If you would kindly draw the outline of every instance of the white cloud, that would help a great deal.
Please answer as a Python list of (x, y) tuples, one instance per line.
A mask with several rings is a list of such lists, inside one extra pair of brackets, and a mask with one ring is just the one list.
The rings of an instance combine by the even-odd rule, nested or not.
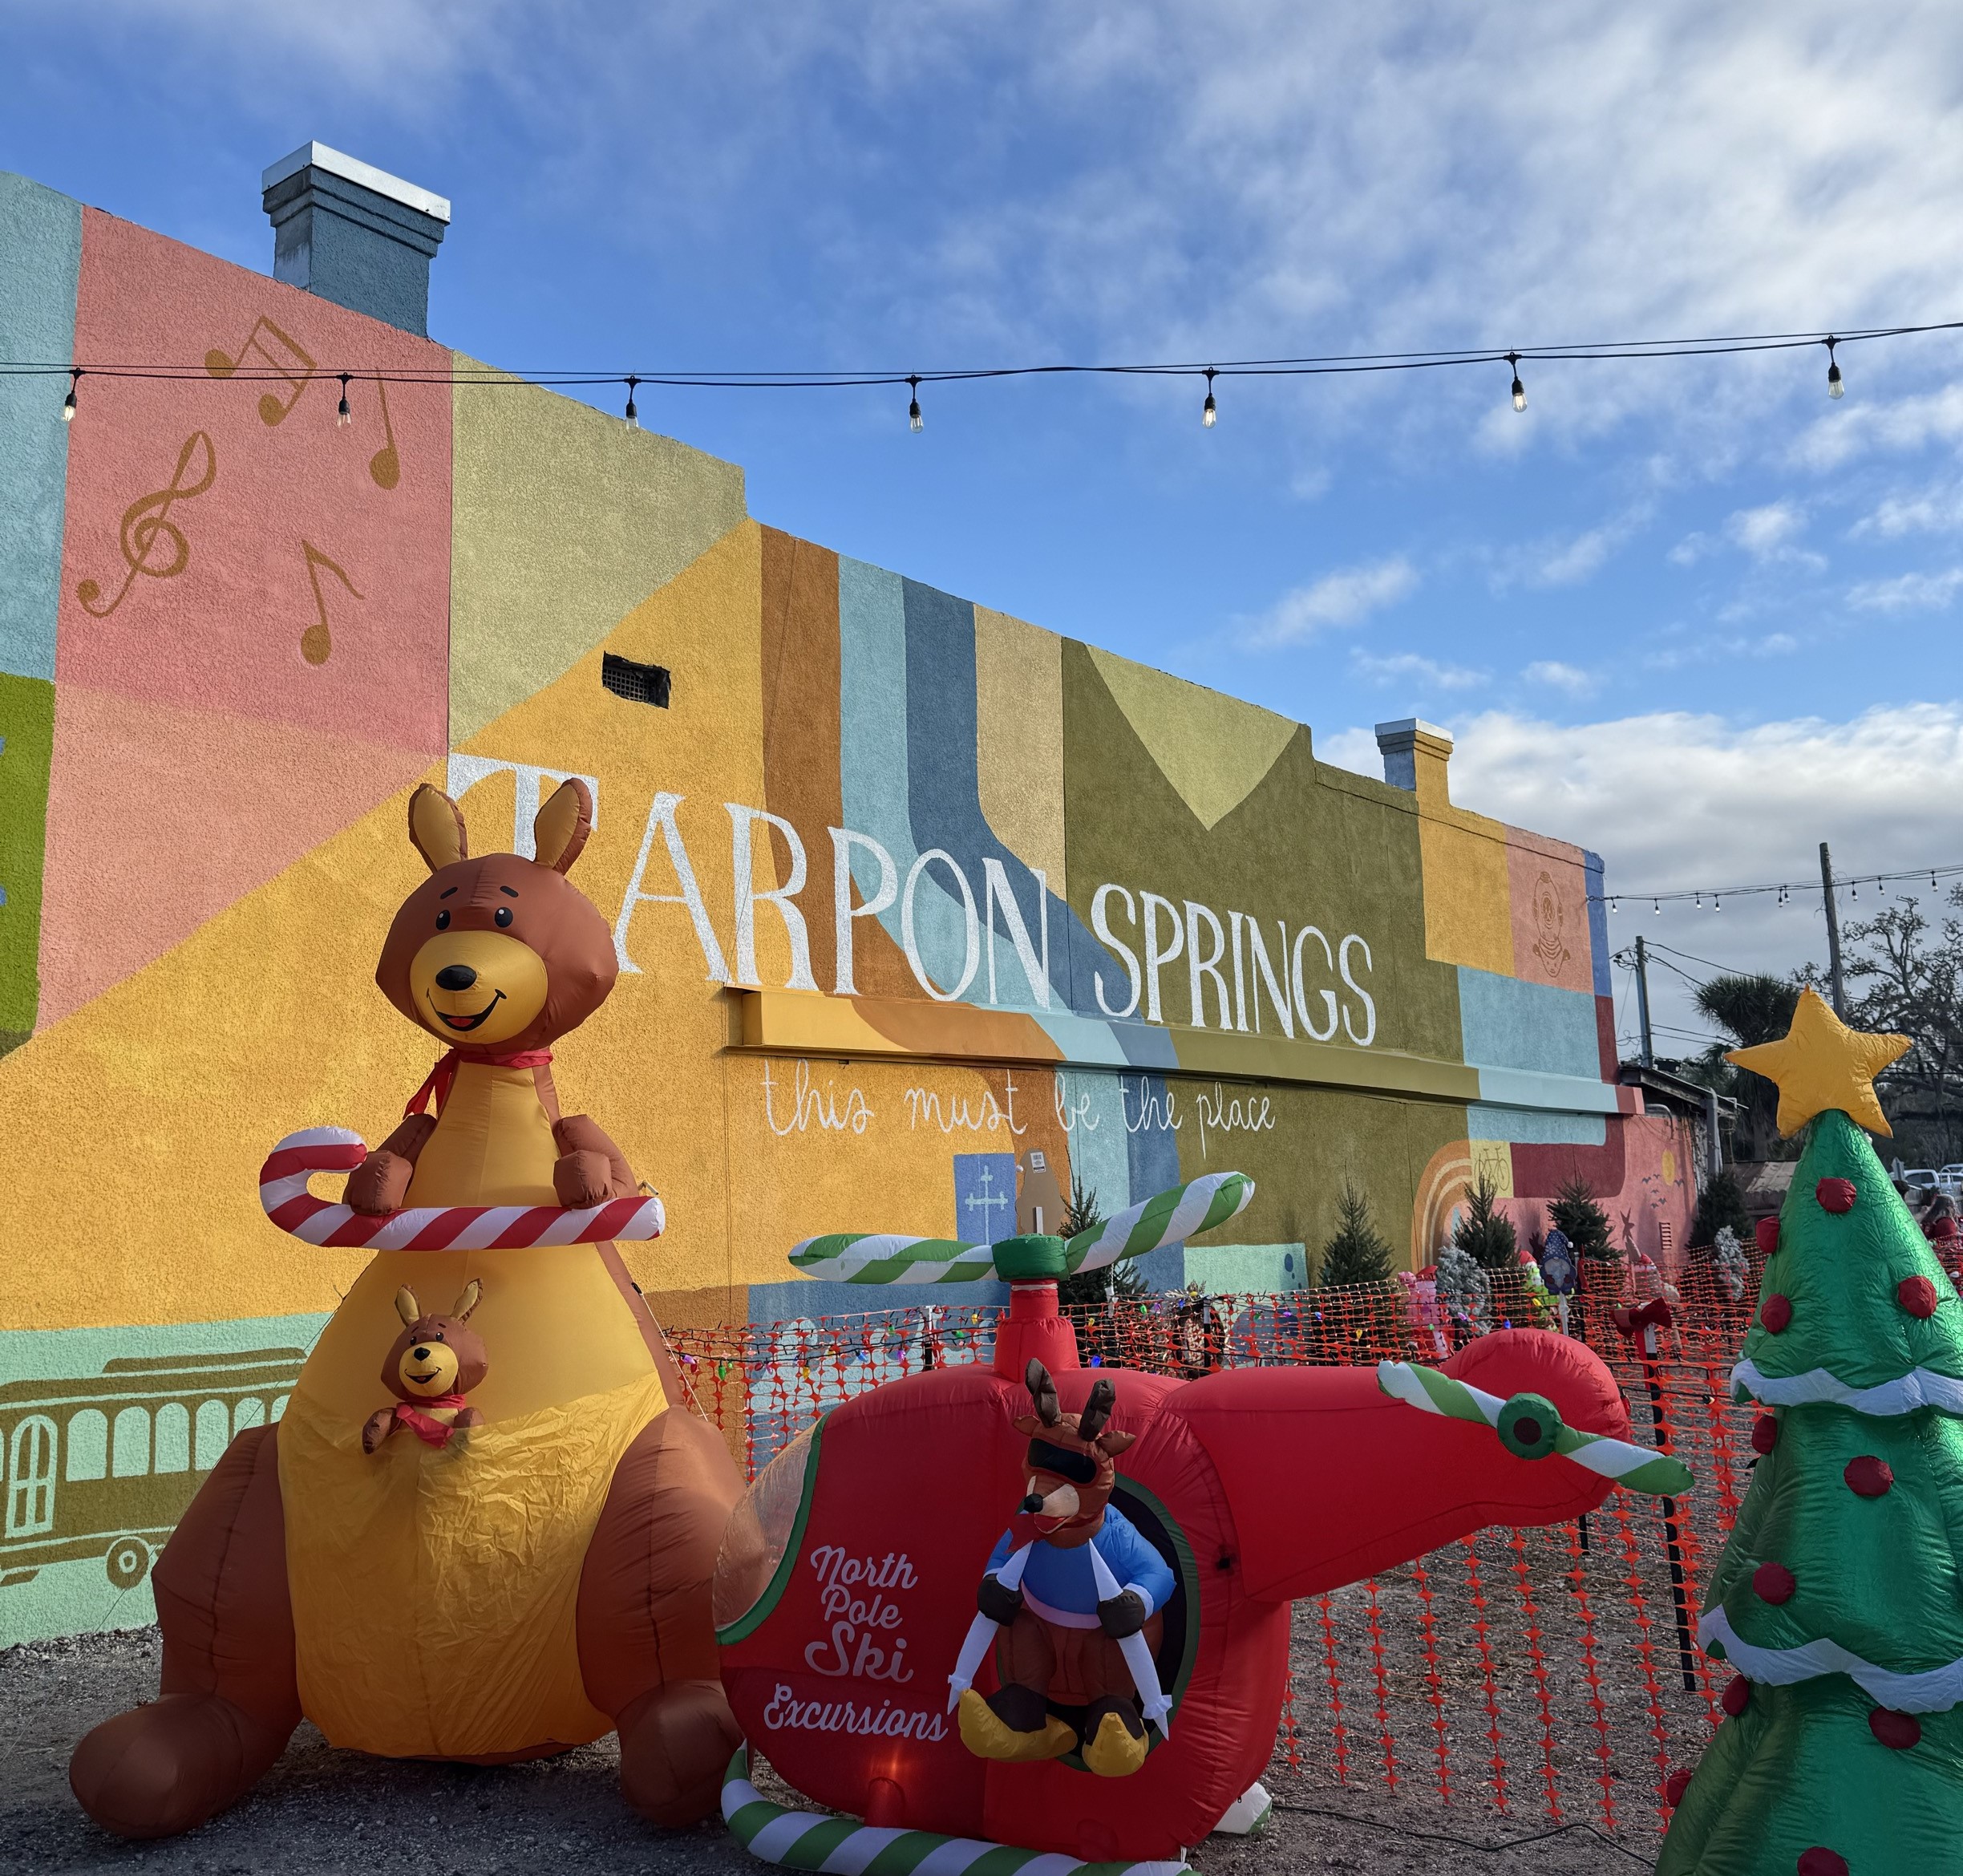
[(1649, 519), (1653, 508), (1645, 502), (1593, 527), (1568, 537), (1551, 537), (1524, 545), (1505, 556), (1494, 579), (1495, 587), (1501, 589), (1516, 583), (1534, 587), (1553, 587), (1581, 583), (1593, 577)]
[(1805, 518), (1804, 510), (1791, 501), (1783, 500), (1734, 513), (1728, 518), (1726, 532), (1733, 544), (1759, 561), (1795, 557), (1796, 551), (1792, 544), (1803, 531)]
[(1799, 650), (1799, 640), (1791, 634), (1780, 630), (1755, 636), (1707, 634), (1694, 638), (1685, 636), (1646, 655), (1642, 662), (1648, 669), (1666, 671), (1711, 663), (1725, 658), (1777, 658), (1791, 654)]
[(1950, 533), (1963, 529), (1963, 483), (1945, 477), (1915, 492), (1886, 496), (1849, 530), (1852, 536), (1895, 539), (1916, 533)]
[(1301, 642), (1326, 629), (1350, 626), (1408, 596), (1419, 584), (1417, 573), (1402, 556), (1333, 572), (1285, 594), (1265, 614), (1249, 624), (1245, 642), (1253, 646), (1277, 646)]
[[(1620, 907), (1609, 929), (1612, 944), (1626, 943), (1635, 932), (1720, 966), (1784, 972), (1826, 954), (1819, 902), (1819, 842), (1829, 841), (1839, 877), (1963, 861), (1953, 804), (1963, 795), (1963, 703), (1951, 702), (1875, 708), (1842, 723), (1808, 717), (1746, 726), (1712, 715), (1664, 711), (1572, 725), (1495, 710), (1459, 723), (1449, 780), (1454, 803), (1601, 853)], [(1357, 729), (1316, 739), (1318, 756), (1374, 776), (1382, 768), (1370, 731)], [(1660, 1021), (1703, 1028), (1665, 972), (1650, 979)], [(1783, 884), (1791, 888), (1790, 903), (1778, 906), (1776, 893), (1723, 898), (1721, 913), (1710, 910), (1710, 894), (1730, 886)], [(1656, 915), (1641, 892), (1694, 889), (1707, 896), (1704, 911), (1668, 904)], [(1882, 906), (1871, 885), (1840, 906), (1848, 926)]]
[(1849, 605), (1859, 610), (1892, 612), (1945, 609), (1952, 602), (1960, 585), (1963, 585), (1963, 569), (1953, 568), (1937, 574), (1912, 573), (1892, 577), (1860, 583), (1851, 588), (1847, 597)]
[(1480, 687), (1490, 681), (1490, 673), (1447, 663), (1414, 653), (1376, 655), (1358, 649), (1351, 651), (1350, 665), (1360, 675), (1386, 685), (1402, 680), (1415, 680), (1417, 687), (1447, 692)]
[(1521, 675), (1528, 681), (1560, 690), (1576, 697), (1590, 695), (1599, 687), (1599, 679), (1596, 675), (1560, 661), (1541, 660), (1527, 665)]

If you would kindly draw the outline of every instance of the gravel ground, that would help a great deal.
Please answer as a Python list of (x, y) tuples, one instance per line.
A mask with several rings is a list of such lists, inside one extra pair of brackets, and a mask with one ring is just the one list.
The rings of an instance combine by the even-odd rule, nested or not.
[[(1294, 1727), (1266, 1778), (1277, 1805), (1269, 1829), (1255, 1839), (1211, 1838), (1193, 1857), (1208, 1876), (1291, 1876), (1298, 1870), (1353, 1871), (1356, 1876), (1562, 1876), (1649, 1868), (1654, 1851), (1656, 1744), (1629, 1604), (1609, 1594), (1609, 1560), (1596, 1561), (1601, 1708), (1568, 1674), (1552, 1679), (1544, 1709), (1525, 1637), (1516, 1556), (1491, 1540), (1482, 1554), (1488, 1623), (1484, 1655), (1468, 1615), (1462, 1552), (1432, 1566), (1438, 1700), (1433, 1700), (1418, 1585), (1409, 1571), (1378, 1585), (1379, 1655), (1369, 1631), (1369, 1591), (1358, 1585), (1332, 1598), (1330, 1616), (1346, 1705), (1342, 1772), (1326, 1693), (1330, 1636), (1316, 1603), (1296, 1611)], [(233, 1810), (188, 1838), (132, 1846), (95, 1829), (75, 1806), (65, 1781), (68, 1752), (88, 1727), (154, 1692), (160, 1644), (151, 1630), (0, 1651), (0, 1838), (8, 1869), (41, 1872), (362, 1873), (407, 1862), (423, 1876), (712, 1872), (757, 1870), (717, 1821), (686, 1833), (655, 1831), (630, 1813), (618, 1796), (611, 1740), (547, 1761), (493, 1769), (380, 1761), (333, 1749), (308, 1725), (260, 1786)], [(1571, 1560), (1537, 1546), (1524, 1559), (1547, 1651), (1557, 1663), (1577, 1658), (1559, 1628), (1576, 1615)], [(1671, 1690), (1665, 1675), (1667, 1759), (1694, 1758), (1704, 1704)], [(1509, 1811), (1496, 1809), (1488, 1732), (1498, 1727), (1506, 1762)], [(1378, 1664), (1398, 1784), (1389, 1787), (1377, 1715)], [(1617, 1805), (1617, 1838), (1600, 1833), (1604, 1773)], [(1452, 1802), (1439, 1803), (1437, 1746), (1443, 1719)], [(1660, 1587), (1659, 1673), (1669, 1666), (1667, 1584)], [(1560, 1826), (1548, 1816), (1548, 1766), (1564, 1809)], [(1482, 1659), (1491, 1660), (1496, 1722), (1486, 1704)], [(758, 1781), (770, 1796), (795, 1801), (764, 1770)]]

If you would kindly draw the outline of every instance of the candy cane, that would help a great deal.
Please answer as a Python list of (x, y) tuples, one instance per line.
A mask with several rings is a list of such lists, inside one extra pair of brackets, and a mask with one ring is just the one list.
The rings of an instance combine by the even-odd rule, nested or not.
[(722, 1794), (722, 1816), (731, 1831), (751, 1856), (786, 1868), (829, 1872), (833, 1876), (863, 1876), (876, 1867), (882, 1875), (927, 1871), (934, 1876), (1194, 1876), (1185, 1859), (1086, 1863), (1067, 1855), (1020, 1850), (981, 1840), (861, 1823), (853, 1817), (793, 1810), (763, 1797), (750, 1778), (749, 1747), (739, 1746), (726, 1771)]
[[(1677, 1459), (1611, 1437), (1567, 1427), (1552, 1403), (1536, 1396), (1517, 1396), (1508, 1401), (1432, 1369), (1412, 1364), (1383, 1360), (1377, 1368), (1381, 1391), (1421, 1411), (1491, 1427), (1499, 1432), (1501, 1413), (1516, 1401), (1536, 1428), (1532, 1442), (1544, 1445), (1544, 1453), (1522, 1455), (1531, 1457), (1559, 1453), (1595, 1473), (1643, 1494), (1671, 1497), (1687, 1491), (1694, 1481), (1690, 1469)], [(1554, 1422), (1551, 1442), (1546, 1440), (1549, 1417)]]
[(326, 1248), (421, 1250), (504, 1249), (584, 1242), (648, 1240), (660, 1235), (666, 1222), (658, 1194), (616, 1199), (589, 1208), (568, 1209), (554, 1205), (424, 1206), (376, 1216), (357, 1214), (348, 1205), (331, 1203), (311, 1195), (307, 1183), (314, 1172), (350, 1172), (366, 1158), (366, 1149), (358, 1134), (340, 1128), (311, 1128), (289, 1134), (276, 1146), (260, 1171), (260, 1197), (269, 1221), (307, 1243)]
[[(1065, 1274), (1101, 1268), (1122, 1258), (1139, 1256), (1221, 1225), (1243, 1210), (1254, 1194), (1254, 1181), (1237, 1171), (1205, 1174), (1126, 1209), (1104, 1223), (1070, 1238), (1064, 1246)], [(793, 1246), (790, 1262), (812, 1278), (863, 1285), (919, 1284), (986, 1281), (996, 1278), (993, 1246), (901, 1234), (847, 1233), (812, 1238)]]

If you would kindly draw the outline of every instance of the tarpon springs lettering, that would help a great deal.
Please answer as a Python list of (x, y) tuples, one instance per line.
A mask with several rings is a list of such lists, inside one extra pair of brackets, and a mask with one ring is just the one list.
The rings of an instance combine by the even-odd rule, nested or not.
[[(903, 1684), (914, 1680), (914, 1669), (906, 1661), (907, 1639), (899, 1632), (904, 1616), (895, 1593), (917, 1587), (919, 1579), (906, 1554), (887, 1553), (883, 1558), (854, 1557), (839, 1545), (817, 1547), (809, 1561), (817, 1578), (824, 1635), (807, 1644), (803, 1654), (807, 1668), (820, 1675)], [(791, 1686), (779, 1683), (763, 1718), (767, 1727), (937, 1740), (947, 1735), (943, 1716), (931, 1705), (923, 1709), (897, 1704), (891, 1696), (877, 1703), (826, 1699), (799, 1700)]]
[[(1296, 929), (1232, 908), (1223, 915), (1205, 904), (1107, 881), (1091, 897), (1091, 929), (1123, 974), (1092, 973), (1091, 996), (1104, 1018), (1263, 1034), (1278, 1027), (1285, 1038), (1372, 1047), (1378, 1026), (1370, 944), (1354, 931), (1333, 939), (1313, 923)], [(1001, 859), (984, 856), (978, 883), (946, 849), (920, 852), (905, 870), (879, 839), (852, 829), (828, 827), (836, 970), (830, 995), (856, 995), (854, 946), (861, 921), (897, 911), (901, 948), (920, 989), (935, 1002), (979, 1001), (1049, 1011), (1054, 996), (1050, 975), (1052, 897), (1042, 869), (1026, 868), (1034, 895), (1026, 907)], [(783, 988), (816, 992), (806, 910), (798, 902), (811, 874), (804, 841), (788, 819), (760, 808), (727, 802), (733, 906), (727, 950), (709, 909), (682, 825), (683, 796), (664, 791), (653, 796), (613, 928), (620, 972), (639, 974), (630, 946), (636, 914), (646, 906), (677, 906), (686, 912), (710, 983), (759, 988), (758, 909), (775, 914), (789, 960)], [(487, 757), (451, 756), (453, 792), (496, 772), (512, 771), (520, 813), (561, 772)], [(937, 980), (922, 954), (921, 938), (930, 932), (948, 984)], [(779, 884), (759, 887), (757, 866), (777, 877), (774, 836), (788, 859)], [(514, 826), (514, 850), (529, 853), (529, 822)], [(698, 820), (692, 829), (698, 849), (705, 833)], [(1183, 983), (1183, 1011), (1172, 1003)]]

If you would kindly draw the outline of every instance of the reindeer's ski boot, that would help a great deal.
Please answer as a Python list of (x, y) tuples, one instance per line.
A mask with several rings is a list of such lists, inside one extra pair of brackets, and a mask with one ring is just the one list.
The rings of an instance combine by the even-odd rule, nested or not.
[(1097, 1775), (1112, 1777), (1129, 1776), (1141, 1769), (1147, 1754), (1147, 1742), (1143, 1722), (1135, 1702), (1109, 1696), (1093, 1702), (1087, 1711), (1083, 1729), (1083, 1757), (1087, 1768)]
[(1074, 1729), (1049, 1711), (1043, 1696), (1031, 1688), (1010, 1684), (985, 1698), (971, 1688), (961, 1693), (957, 1720), (962, 1740), (970, 1752), (984, 1759), (1010, 1763), (1030, 1763), (1058, 1758), (1076, 1748), (1077, 1736)]

